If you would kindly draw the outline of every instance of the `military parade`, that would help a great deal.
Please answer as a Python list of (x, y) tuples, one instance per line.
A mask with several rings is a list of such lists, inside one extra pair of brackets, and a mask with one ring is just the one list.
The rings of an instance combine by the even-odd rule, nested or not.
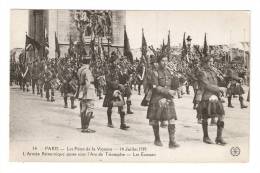
[[(200, 33), (204, 40), (203, 45), (192, 44), (193, 37), (184, 32), (179, 34), (183, 35), (183, 40), (178, 40), (181, 44), (179, 50), (171, 45), (171, 33), (169, 29), (167, 43), (162, 43), (158, 48), (146, 42), (145, 33), (146, 27), (142, 29), (140, 38), (143, 42), (140, 46), (140, 56), (135, 56), (131, 51), (126, 26), (124, 26), (124, 41), (123, 50), (110, 46), (112, 27), (112, 17), (111, 11), (101, 10), (74, 10), (75, 27), (79, 34), (78, 38), (73, 40), (69, 33), (69, 43), (65, 54), (61, 54), (61, 50), (58, 38), (55, 32), (55, 56), (51, 57), (48, 51), (49, 44), (41, 43), (25, 33), (25, 47), (18, 56), (14, 53), (10, 55), (10, 88), (19, 88), (19, 92), (41, 98), (41, 102), (47, 102), (54, 106), (59, 106), (60, 110), (66, 111), (73, 110), (72, 114), (79, 115), (78, 127), (81, 133), (88, 135), (100, 131), (99, 126), (115, 129), (119, 128), (127, 136), (131, 136), (131, 131), (135, 126), (132, 121), (128, 121), (129, 117), (141, 118), (140, 113), (145, 114), (147, 123), (141, 124), (145, 129), (149, 125), (154, 137), (148, 145), (163, 146), (160, 130), (168, 129), (168, 145), (170, 149), (182, 147), (176, 138), (177, 134), (186, 135), (177, 127), (182, 108), (178, 105), (189, 103), (189, 109), (193, 113), (188, 117), (194, 122), (190, 126), (201, 125), (200, 132), (201, 136), (198, 140), (207, 144), (227, 145), (229, 141), (225, 139), (225, 118), (232, 109), (244, 111), (248, 109), (250, 96), (249, 91), (250, 76), (248, 68), (244, 62), (235, 61), (231, 59), (230, 50), (225, 50), (218, 46), (208, 45), (208, 34)], [(102, 108), (102, 118), (108, 123), (92, 126), (92, 122), (96, 121), (96, 112)], [(216, 127), (216, 136), (210, 136), (208, 130), (211, 126)], [(85, 32), (89, 37), (89, 49), (86, 49)], [(238, 101), (240, 106), (236, 107), (232, 103)], [(63, 105), (56, 103), (62, 99)], [(137, 97), (142, 99), (135, 101)]]

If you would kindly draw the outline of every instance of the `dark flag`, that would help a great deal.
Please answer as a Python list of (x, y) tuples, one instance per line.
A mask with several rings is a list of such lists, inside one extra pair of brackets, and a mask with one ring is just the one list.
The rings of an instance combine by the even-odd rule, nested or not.
[(26, 40), (25, 47), (26, 47), (31, 44), (31, 45), (35, 47), (39, 50), (41, 48), (41, 44), (34, 39), (30, 37), (26, 34)]
[(184, 33), (183, 39), (182, 52), (182, 58), (184, 58), (185, 57), (187, 53), (187, 49), (185, 35), (187, 33)]
[(58, 39), (55, 31), (55, 53), (57, 53), (57, 56), (59, 59), (60, 55), (60, 49)]
[(141, 52), (142, 50), (142, 56), (146, 57), (147, 53), (147, 43), (144, 35), (144, 31), (142, 27), (142, 47)]
[(128, 61), (131, 61), (129, 62), (133, 63), (133, 56), (131, 51), (128, 37), (126, 32), (126, 28), (124, 25), (124, 56), (126, 56)]
[(169, 59), (170, 55), (171, 48), (170, 43), (170, 31), (169, 29), (168, 35), (168, 39), (166, 47), (167, 56)]
[(203, 52), (204, 56), (207, 56), (208, 54), (208, 48), (206, 36), (206, 32), (204, 38), (204, 43)]

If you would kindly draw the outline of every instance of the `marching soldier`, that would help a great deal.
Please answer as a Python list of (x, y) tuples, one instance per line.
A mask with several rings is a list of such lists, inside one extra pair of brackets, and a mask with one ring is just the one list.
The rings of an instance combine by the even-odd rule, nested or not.
[(125, 113), (123, 109), (123, 107), (125, 103), (123, 99), (122, 92), (123, 90), (124, 92), (124, 85), (119, 83), (119, 69), (116, 63), (117, 58), (118, 60), (118, 55), (114, 52), (111, 53), (110, 61), (111, 61), (108, 68), (109, 68), (107, 72), (106, 73), (106, 94), (103, 103), (103, 107), (107, 107), (107, 114), (108, 122), (107, 126), (111, 128), (114, 128), (114, 124), (113, 126), (111, 115), (112, 117), (112, 108), (114, 107), (118, 107), (118, 111), (120, 115), (121, 122), (120, 129), (125, 130), (126, 130), (130, 127), (125, 123)]
[[(52, 86), (51, 82), (53, 79), (55, 74), (53, 74), (50, 68), (51, 68), (50, 65), (51, 64), (48, 64), (45, 69), (44, 74), (44, 89), (46, 92), (46, 97), (47, 101), (55, 102), (53, 101), (55, 101), (54, 98), (54, 88)], [(51, 91), (51, 101), (50, 98), (50, 89)]]
[(137, 75), (136, 78), (138, 86), (138, 95), (141, 95), (141, 86), (143, 83), (144, 76), (145, 72), (145, 66), (143, 61), (142, 59), (137, 67), (136, 71)]
[(198, 105), (198, 109), (202, 116), (203, 141), (204, 143), (211, 144), (213, 143), (209, 137), (208, 132), (208, 119), (217, 117), (218, 118), (217, 125), (217, 136), (215, 140), (216, 144), (225, 145), (226, 143), (222, 137), (222, 133), (224, 128), (224, 114), (225, 114), (223, 106), (221, 100), (221, 96), (223, 95), (223, 91), (219, 88), (217, 84), (218, 84), (217, 75), (215, 71), (212, 66), (213, 64), (213, 58), (208, 56), (203, 58), (204, 62), (204, 63), (198, 77), (199, 84), (203, 91), (202, 97), (201, 100)]
[(32, 91), (34, 95), (35, 93), (35, 86), (36, 84), (37, 94), (38, 96), (39, 92), (38, 80), (39, 76), (39, 68), (37, 60), (35, 61), (34, 62), (32, 68)]
[(46, 68), (45, 70), (46, 66), (45, 61), (42, 59), (39, 64), (39, 76), (38, 83), (40, 96), (43, 97), (43, 93), (44, 79), (44, 75)]
[(24, 92), (25, 90), (25, 86), (26, 88), (27, 93), (29, 91), (30, 77), (30, 73), (29, 66), (27, 62), (23, 63), (25, 64), (22, 64), (21, 68), (22, 78), (22, 88)]
[(63, 68), (61, 76), (63, 93), (64, 103), (64, 108), (68, 108), (68, 104), (67, 100), (69, 96), (70, 97), (71, 105), (71, 109), (75, 109), (77, 107), (74, 103), (75, 98), (74, 97), (75, 93), (76, 93), (77, 75), (74, 73), (73, 68), (68, 65), (65, 65)]
[(131, 109), (131, 96), (132, 94), (130, 86), (130, 76), (127, 69), (125, 69), (124, 68), (123, 73), (119, 73), (119, 83), (123, 85), (124, 85), (125, 88), (124, 89), (123, 96), (126, 97), (127, 97), (127, 102), (126, 100), (127, 108), (127, 114), (133, 114), (132, 110)]
[(174, 80), (170, 72), (166, 67), (166, 65), (168, 61), (167, 57), (162, 57), (158, 59), (159, 61), (159, 66), (157, 70), (153, 72), (152, 78), (152, 82), (153, 88), (152, 95), (149, 104), (147, 112), (147, 119), (149, 119), (149, 123), (153, 128), (155, 139), (154, 144), (158, 146), (162, 146), (163, 145), (160, 139), (159, 128), (159, 121), (168, 121), (169, 144), (169, 148), (175, 148), (180, 146), (176, 143), (175, 136), (175, 120), (177, 120), (177, 116), (176, 114), (175, 107), (173, 99), (175, 92), (174, 90), (176, 90)]
[(89, 67), (90, 59), (84, 58), (82, 60), (83, 65), (82, 66), (78, 71), (77, 73), (79, 81), (79, 92), (78, 97), (80, 101), (80, 112), (82, 133), (94, 133), (95, 131), (96, 130), (89, 129), (90, 121), (93, 117), (94, 118), (93, 112), (94, 108), (95, 90), (94, 82), (94, 78), (91, 71)]
[(242, 95), (243, 93), (244, 95), (244, 91), (241, 85), (242, 81), (242, 79), (238, 77), (238, 76), (235, 72), (235, 70), (233, 66), (230, 67), (232, 68), (228, 68), (227, 71), (226, 77), (227, 83), (227, 91), (228, 103), (228, 107), (233, 108), (235, 108), (234, 107), (231, 102), (232, 98), (232, 95), (239, 95), (239, 97), (240, 105), (241, 109), (246, 108), (248, 107), (244, 104), (244, 99)]
[(150, 64), (146, 70), (145, 73), (145, 75), (143, 83), (144, 91), (145, 95), (141, 103), (142, 106), (148, 106), (149, 103), (151, 98), (152, 92), (152, 80), (153, 72), (156, 71), (157, 71), (158, 67), (158, 63), (155, 56), (154, 55), (150, 55)]

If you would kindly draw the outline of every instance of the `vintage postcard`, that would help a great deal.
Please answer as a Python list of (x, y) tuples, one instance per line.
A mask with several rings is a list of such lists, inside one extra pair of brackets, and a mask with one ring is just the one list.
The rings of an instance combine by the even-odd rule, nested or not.
[(81, 9), (10, 9), (10, 16), (10, 158), (11, 162), (191, 162), (238, 162), (243, 163), (249, 161), (250, 111), (250, 11), (144, 11)]

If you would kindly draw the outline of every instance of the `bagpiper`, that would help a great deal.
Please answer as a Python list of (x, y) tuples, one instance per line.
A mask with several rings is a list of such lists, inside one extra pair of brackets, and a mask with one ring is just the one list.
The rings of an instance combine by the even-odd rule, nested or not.
[(225, 145), (226, 143), (222, 137), (222, 133), (224, 128), (224, 114), (225, 114), (221, 99), (223, 95), (223, 91), (218, 87), (218, 81), (216, 72), (213, 69), (213, 57), (209, 56), (204, 56), (206, 57), (203, 57), (202, 67), (199, 73), (198, 77), (199, 85), (203, 91), (202, 95), (201, 100), (198, 105), (198, 111), (201, 113), (202, 117), (203, 140), (204, 143), (211, 144), (213, 143), (209, 137), (208, 132), (208, 119), (217, 117), (218, 118), (217, 125), (217, 136), (215, 140), (216, 144)]
[(177, 116), (176, 114), (174, 101), (173, 99), (176, 92), (175, 90), (177, 89), (175, 86), (173, 76), (172, 76), (170, 71), (166, 68), (166, 66), (168, 62), (168, 58), (163, 56), (158, 58), (159, 65), (158, 69), (153, 72), (152, 79), (152, 86), (153, 86), (151, 99), (150, 100), (147, 112), (147, 119), (149, 119), (149, 123), (153, 128), (154, 135), (155, 137), (154, 144), (157, 146), (161, 146), (163, 145), (160, 139), (159, 128), (159, 121), (163, 122), (164, 121), (168, 121), (169, 144), (169, 148), (174, 148), (179, 147), (175, 139), (175, 133), (176, 129), (175, 122), (177, 120)]
[(125, 88), (124, 85), (119, 83), (119, 72), (120, 74), (119, 68), (116, 61), (118, 59), (118, 55), (114, 52), (111, 53), (110, 61), (106, 74), (106, 94), (103, 103), (103, 107), (107, 107), (107, 115), (108, 121), (107, 126), (111, 128), (115, 128), (112, 122), (112, 108), (114, 107), (118, 107), (118, 111), (120, 115), (121, 122), (120, 129), (125, 130), (127, 130), (130, 126), (126, 125), (125, 118), (125, 114), (124, 107), (125, 103), (124, 100), (123, 95), (122, 95)]
[(123, 97), (127, 97), (126, 103), (127, 105), (127, 114), (133, 114), (133, 111), (131, 109), (131, 96), (132, 94), (130, 85), (131, 85), (129, 70), (126, 68), (122, 71), (120, 71), (119, 76), (119, 83), (123, 85), (124, 85), (125, 89), (124, 87)]
[(234, 107), (231, 102), (233, 94), (234, 95), (239, 95), (239, 97), (240, 105), (241, 109), (246, 108), (248, 107), (244, 104), (244, 99), (242, 95), (244, 94), (244, 91), (241, 85), (242, 81), (242, 79), (238, 77), (238, 76), (235, 71), (234, 66), (230, 65), (232, 66), (227, 69), (226, 77), (227, 83), (227, 91), (228, 103), (228, 107), (233, 108), (235, 108)]

